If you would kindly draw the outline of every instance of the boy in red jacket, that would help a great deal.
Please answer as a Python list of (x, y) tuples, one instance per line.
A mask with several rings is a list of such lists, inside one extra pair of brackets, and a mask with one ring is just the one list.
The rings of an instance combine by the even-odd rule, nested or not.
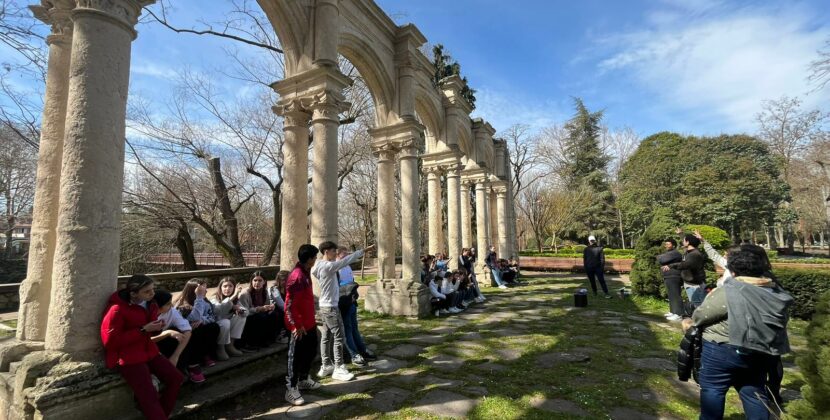
[[(117, 367), (120, 373), (132, 390), (146, 419), (157, 420), (166, 420), (174, 409), (177, 396), (184, 377), (159, 351), (151, 336), (163, 328), (163, 321), (157, 320), (159, 308), (152, 300), (154, 293), (153, 281), (148, 275), (134, 275), (127, 281), (126, 288), (116, 292), (110, 297), (102, 323), (100, 332), (106, 355), (106, 364), (109, 369)], [(160, 396), (152, 382), (151, 374), (155, 375), (164, 385)]]
[(305, 403), (299, 390), (318, 389), (321, 385), (309, 376), (311, 363), (316, 356), (317, 342), (317, 332), (315, 315), (314, 298), (310, 272), (316, 261), (319, 250), (314, 245), (304, 244), (298, 250), (298, 262), (288, 277), (285, 287), (286, 291), (285, 306), (285, 326), (291, 333), (288, 354), (287, 390), (285, 396), (286, 401), (294, 405), (301, 405)]

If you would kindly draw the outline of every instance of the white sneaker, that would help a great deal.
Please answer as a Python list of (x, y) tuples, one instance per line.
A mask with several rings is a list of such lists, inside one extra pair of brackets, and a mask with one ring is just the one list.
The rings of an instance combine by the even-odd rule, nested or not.
[(318, 377), (322, 378), (330, 376), (334, 371), (335, 369), (333, 365), (322, 365), (320, 369), (317, 374)]
[(485, 300), (486, 299), (482, 296), (478, 296), (480, 297), (475, 298), (475, 302), (479, 303), (483, 303)]
[(436, 310), (434, 314), (436, 316), (434, 317), (439, 317), (440, 315), (440, 311), (438, 310)]
[(456, 314), (462, 312), (459, 308), (455, 307), (451, 307), (448, 311), (452, 314)]
[(314, 390), (320, 388), (322, 385), (318, 382), (308, 377), (307, 379), (299, 381), (298, 384), (297, 388), (301, 390)]
[(499, 285), (498, 288), (501, 289), (507, 289), (508, 287), (506, 285), (502, 284), (503, 285)]
[(674, 315), (673, 313), (669, 312), (667, 314), (666, 312), (663, 316), (667, 318)]
[(286, 391), (285, 396), (285, 400), (289, 403), (295, 406), (303, 405), (305, 401), (304, 400), (297, 387), (292, 388), (290, 386)]
[(671, 314), (671, 316), (667, 316), (666, 319), (669, 321), (678, 322), (676, 321), (681, 321), (683, 318), (680, 316), (675, 314)]
[(439, 313), (442, 315), (445, 315), (450, 313), (449, 311), (445, 309), (441, 309), (440, 311), (439, 309)]
[(340, 381), (349, 381), (354, 378), (354, 374), (350, 373), (344, 365), (342, 365), (335, 368), (332, 374), (332, 379)]

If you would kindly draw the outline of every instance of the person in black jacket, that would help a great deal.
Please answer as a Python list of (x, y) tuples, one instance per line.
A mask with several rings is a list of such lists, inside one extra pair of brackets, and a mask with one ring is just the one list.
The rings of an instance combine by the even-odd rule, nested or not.
[(703, 302), (705, 295), (706, 275), (704, 269), (705, 257), (699, 250), (700, 240), (691, 234), (685, 234), (683, 241), (683, 245), (686, 252), (683, 256), (683, 261), (661, 266), (661, 268), (664, 273), (672, 269), (680, 271), (686, 293), (692, 307), (692, 310), (697, 307)]
[[(670, 312), (666, 313), (665, 317), (671, 321), (680, 321), (684, 313), (681, 294), (681, 290), (683, 283), (680, 271), (672, 268), (667, 271), (662, 271), (662, 273), (667, 290), (670, 308)], [(669, 238), (663, 244), (666, 252), (657, 256), (657, 261), (659, 265), (664, 266), (675, 263), (682, 262), (682, 256), (677, 250), (677, 242), (673, 239)]]
[(589, 280), (594, 296), (598, 295), (597, 294), (596, 280), (598, 280), (607, 300), (611, 298), (604, 277), (604, 272), (605, 260), (603, 248), (598, 245), (595, 237), (592, 235), (588, 237), (589, 245), (583, 250), (583, 265)]

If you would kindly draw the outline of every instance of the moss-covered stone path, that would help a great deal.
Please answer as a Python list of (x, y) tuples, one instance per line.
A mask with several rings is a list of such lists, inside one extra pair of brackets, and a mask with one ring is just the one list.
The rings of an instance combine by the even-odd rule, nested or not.
[[(462, 314), (437, 319), (413, 320), (361, 313), (361, 331), (380, 358), (364, 369), (349, 366), (358, 378), (345, 384), (326, 380), (322, 389), (304, 394), (308, 405), (290, 408), (283, 402), (284, 386), (280, 381), (224, 406), (221, 412), (211, 407), (210, 417), (271, 419), (286, 418), (461, 418), (496, 419), (523, 418), (689, 419), (698, 417), (698, 389), (696, 384), (677, 381), (675, 371), (675, 351), (681, 337), (678, 323), (668, 323), (662, 316), (668, 305), (660, 300), (639, 298), (590, 299), (588, 308), (572, 308), (572, 293), (586, 284), (579, 275), (539, 273), (526, 276), (527, 285), (506, 290), (486, 290), (487, 302), (472, 306)], [(788, 356), (784, 395), (792, 397), (803, 382)], [(733, 390), (728, 399), (727, 418), (742, 418), (739, 400)], [(794, 347), (801, 350), (803, 322), (794, 322), (791, 329)], [(623, 286), (621, 279), (612, 277), (611, 286), (615, 291)]]

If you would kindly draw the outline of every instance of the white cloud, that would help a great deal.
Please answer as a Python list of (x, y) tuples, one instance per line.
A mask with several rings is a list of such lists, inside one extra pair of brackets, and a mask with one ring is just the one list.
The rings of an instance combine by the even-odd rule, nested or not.
[[(644, 91), (656, 96), (656, 102), (672, 111), (692, 112), (720, 126), (720, 130), (754, 132), (754, 119), (762, 100), (778, 98), (783, 95), (803, 96), (813, 88), (806, 81), (809, 64), (830, 33), (827, 27), (817, 26), (808, 13), (796, 10), (744, 9), (729, 11), (708, 2), (702, 2), (696, 12), (685, 14), (676, 10), (657, 10), (650, 13), (651, 27), (645, 30), (615, 35), (604, 39), (600, 43), (613, 46), (616, 51), (598, 64), (602, 76), (631, 76)], [(826, 101), (830, 96), (825, 90), (805, 97), (805, 105), (815, 107)]]
[(142, 61), (133, 63), (131, 66), (131, 75), (145, 76), (150, 77), (168, 80), (174, 79), (177, 75), (176, 71), (169, 67), (161, 64), (152, 62), (153, 61), (142, 60)]
[[(502, 131), (514, 124), (527, 124), (533, 129), (538, 129), (549, 126), (562, 120), (564, 115), (561, 111), (564, 107), (554, 102), (541, 104), (536, 101), (522, 97), (514, 93), (507, 93), (483, 87), (476, 89), (476, 108), (472, 114), (473, 118), (482, 118), (487, 121), (498, 131)], [(497, 131), (496, 137), (500, 136)]]

